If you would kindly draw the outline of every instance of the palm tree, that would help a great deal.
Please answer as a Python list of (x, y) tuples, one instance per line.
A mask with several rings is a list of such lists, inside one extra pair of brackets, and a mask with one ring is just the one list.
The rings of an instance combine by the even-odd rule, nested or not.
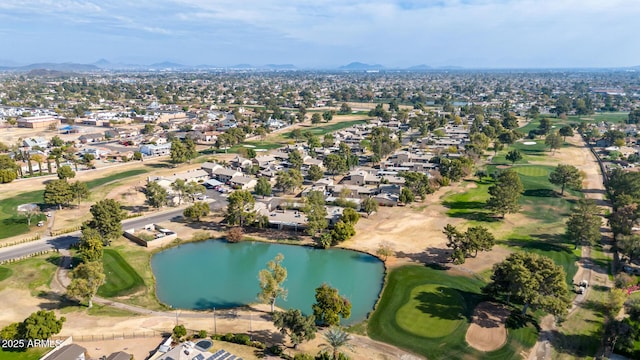
[(352, 339), (350, 335), (340, 328), (336, 327), (332, 327), (323, 335), (327, 343), (325, 344), (321, 344), (320, 347), (327, 348), (331, 348), (333, 355), (333, 359), (337, 360), (339, 355), (339, 349), (343, 347), (353, 350), (353, 346), (349, 343)]

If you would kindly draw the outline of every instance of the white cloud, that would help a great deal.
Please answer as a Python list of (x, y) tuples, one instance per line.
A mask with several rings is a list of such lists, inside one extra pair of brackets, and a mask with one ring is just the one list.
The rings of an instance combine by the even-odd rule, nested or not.
[(633, 56), (640, 57), (640, 46), (631, 34), (640, 33), (640, 1), (618, 0), (317, 0), (111, 0), (107, 1), (55, 0), (1, 0), (0, 12), (4, 22), (28, 22), (39, 17), (48, 21), (75, 24), (95, 36), (121, 35), (123, 31), (131, 31), (131, 37), (164, 36), (168, 48), (189, 39), (196, 43), (221, 44), (225, 42), (260, 47), (294, 44), (301, 48), (274, 49), (282, 57), (312, 49), (327, 49), (344, 52), (326, 57), (334, 60), (338, 56), (367, 56), (359, 60), (387, 63), (422, 63), (443, 64), (454, 59), (485, 59), (483, 66), (503, 66), (512, 61), (514, 65), (534, 65), (542, 60), (547, 65), (584, 61), (592, 64), (635, 63)]

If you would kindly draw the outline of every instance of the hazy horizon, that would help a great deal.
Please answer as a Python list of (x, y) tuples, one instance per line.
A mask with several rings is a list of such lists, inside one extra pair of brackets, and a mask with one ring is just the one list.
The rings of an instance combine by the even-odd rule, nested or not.
[(424, 64), (432, 67), (455, 66), (480, 69), (537, 68), (608, 68), (640, 65), (640, 46), (632, 34), (639, 31), (640, 2), (585, 0), (320, 0), (308, 4), (292, 4), (284, 0), (218, 0), (214, 2), (203, 0), (141, 0), (134, 3), (118, 0), (106, 3), (78, 0), (5, 0), (0, 5), (0, 45), (4, 50), (0, 60), (5, 65), (22, 65), (47, 62), (66, 62), (90, 64), (104, 58), (113, 63), (150, 64), (168, 61), (192, 66), (201, 65), (229, 66), (239, 64), (292, 64), (300, 68), (334, 68), (354, 62), (382, 65), (389, 68), (403, 68)]

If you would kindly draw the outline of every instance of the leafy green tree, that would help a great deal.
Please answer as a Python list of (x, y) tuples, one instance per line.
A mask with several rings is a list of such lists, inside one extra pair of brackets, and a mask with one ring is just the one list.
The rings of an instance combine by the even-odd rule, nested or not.
[(73, 198), (75, 198), (77, 202), (79, 208), (81, 200), (86, 199), (89, 197), (90, 193), (87, 184), (79, 181), (70, 184), (70, 188), (73, 195)]
[(325, 148), (333, 147), (335, 143), (335, 138), (333, 134), (332, 133), (328, 133), (324, 135), (322, 145)]
[(322, 233), (328, 226), (327, 213), (325, 205), (325, 199), (323, 193), (319, 191), (310, 191), (307, 196), (305, 205), (303, 211), (307, 217), (307, 221), (306, 232), (311, 236), (315, 236), (319, 233)]
[(44, 193), (44, 203), (49, 205), (53, 205), (57, 206), (61, 210), (63, 205), (67, 205), (73, 200), (73, 195), (70, 184), (65, 180), (60, 179), (56, 179), (46, 183)]
[(183, 179), (177, 179), (172, 183), (170, 185), (171, 189), (172, 189), (174, 194), (177, 195), (178, 199), (178, 205), (179, 207), (187, 194), (188, 188), (187, 182)]
[(344, 220), (339, 220), (334, 226), (334, 227), (331, 231), (332, 245), (345, 241), (354, 236), (356, 232), (353, 223), (349, 222), (345, 222)]
[(307, 177), (310, 181), (314, 182), (320, 180), (324, 175), (324, 171), (317, 165), (311, 165), (307, 173)]
[(601, 237), (600, 228), (602, 224), (600, 216), (600, 211), (594, 200), (581, 199), (573, 210), (567, 222), (567, 226), (566, 235), (571, 241), (575, 243), (576, 248), (581, 244), (595, 245)]
[(201, 218), (209, 214), (210, 208), (208, 204), (204, 202), (195, 202), (194, 204), (186, 208), (183, 212), (183, 216), (191, 221), (200, 222)]
[(573, 128), (570, 126), (569, 125), (562, 127), (559, 131), (559, 135), (563, 136), (563, 141), (566, 141), (566, 138), (567, 136), (572, 137), (574, 134)]
[(75, 173), (70, 166), (66, 165), (65, 165), (57, 169), (57, 175), (59, 179), (64, 180), (75, 177)]
[(185, 191), (186, 199), (190, 201), (191, 202), (195, 202), (197, 197), (198, 196), (206, 192), (206, 188), (202, 185), (194, 181), (190, 181), (186, 183), (186, 187)]
[(504, 218), (506, 213), (515, 213), (520, 209), (519, 200), (524, 190), (518, 173), (510, 169), (499, 173), (494, 185), (489, 188), (490, 199), (487, 202), (487, 208)]
[(301, 167), (303, 163), (303, 161), (301, 153), (296, 149), (293, 150), (288, 153), (288, 161), (292, 166), (295, 169), (300, 170)]
[(341, 216), (341, 220), (345, 222), (346, 223), (356, 224), (360, 218), (360, 216), (357, 211), (351, 208), (345, 208)]
[(564, 164), (559, 164), (550, 174), (549, 180), (552, 184), (556, 185), (561, 186), (561, 195), (563, 195), (566, 186), (570, 186), (568, 187), (575, 190), (579, 190), (582, 188), (582, 184), (583, 176), (580, 172), (575, 166)]
[(287, 269), (281, 264), (285, 257), (279, 253), (275, 258), (267, 263), (267, 268), (260, 270), (259, 275), (260, 291), (258, 294), (258, 299), (265, 303), (270, 304), (272, 314), (274, 311), (276, 300), (279, 298), (286, 300), (288, 291), (282, 286), (287, 277)]
[(278, 171), (276, 178), (276, 188), (278, 188), (285, 192), (289, 192), (301, 187), (303, 183), (303, 177), (300, 171), (295, 169), (291, 169), (288, 171)]
[(377, 255), (383, 259), (381, 260), (386, 261), (388, 257), (394, 255), (394, 252), (389, 243), (383, 242), (382, 242), (376, 251), (376, 255)]
[(550, 119), (548, 118), (542, 118), (539, 120), (539, 124), (538, 128), (539, 128), (541, 133), (544, 135), (548, 134), (551, 130), (552, 128), (552, 124)]
[(378, 209), (378, 203), (372, 198), (367, 198), (362, 201), (362, 209), (369, 217), (374, 211), (375, 213)]
[(271, 184), (268, 180), (268, 179), (264, 177), (260, 177), (257, 182), (255, 189), (256, 194), (264, 197), (265, 196), (270, 196), (272, 193), (272, 188)]
[(464, 157), (460, 158), (453, 158), (455, 159), (442, 158), (440, 159), (439, 170), (441, 175), (448, 178), (452, 181), (458, 181), (470, 174), (473, 165), (471, 161), (468, 157)]
[(405, 179), (405, 187), (409, 188), (412, 192), (414, 194), (421, 197), (421, 199), (425, 199), (426, 194), (431, 194), (436, 190), (431, 186), (428, 175), (423, 173), (417, 172), (403, 172), (399, 175)]
[(228, 199), (227, 214), (226, 221), (231, 225), (239, 224), (241, 227), (251, 222), (255, 219), (256, 213), (254, 209), (255, 199), (251, 193), (247, 190), (236, 190), (229, 195)]
[(316, 288), (315, 295), (316, 303), (312, 305), (313, 313), (318, 323), (324, 326), (332, 326), (340, 324), (340, 318), (347, 319), (350, 317), (351, 313), (352, 304), (347, 298), (340, 296), (338, 289), (332, 288), (324, 282), (320, 287)]
[(103, 264), (97, 261), (95, 262), (82, 263), (75, 268), (73, 272), (73, 278), (70, 284), (67, 288), (67, 294), (72, 298), (80, 300), (84, 300), (88, 302), (88, 307), (92, 308), (92, 300), (99, 288), (104, 282), (106, 277), (104, 273)]
[(563, 268), (553, 262), (550, 258), (533, 253), (517, 252), (512, 254), (502, 262), (494, 265), (490, 283), (483, 290), (490, 295), (500, 297), (505, 296), (508, 303), (513, 301), (523, 304), (522, 314), (525, 314), (529, 306), (534, 306), (555, 315), (565, 315), (571, 303)]
[(148, 204), (154, 208), (158, 209), (164, 206), (168, 203), (168, 194), (166, 189), (153, 180), (147, 183), (144, 191), (146, 199)]
[(323, 164), (327, 170), (329, 172), (334, 175), (346, 172), (348, 170), (348, 166), (345, 158), (342, 157), (337, 154), (328, 154), (323, 160)]
[(446, 246), (452, 249), (452, 253), (451, 257), (452, 261), (456, 264), (461, 264), (465, 262), (466, 254), (464, 249), (465, 243), (465, 238), (463, 233), (459, 231), (456, 227), (450, 224), (448, 224), (444, 227), (443, 232), (447, 238), (448, 242), (447, 242)]
[(0, 155), (0, 183), (9, 183), (16, 179), (18, 175), (18, 171), (19, 167), (16, 163), (14, 159), (13, 159), (8, 155)]
[(38, 339), (50, 339), (53, 335), (58, 334), (61, 330), (66, 318), (62, 317), (58, 319), (53, 311), (40, 310), (28, 316), (19, 327), (21, 333), (20, 335), (22, 339), (29, 339), (33, 340)]
[(514, 150), (509, 151), (506, 156), (506, 160), (510, 161), (512, 162), (512, 166), (515, 162), (522, 160), (523, 157), (519, 150), (514, 149)]
[(495, 243), (495, 237), (490, 233), (486, 227), (480, 226), (469, 227), (465, 233), (463, 233), (458, 230), (452, 224), (447, 224), (444, 229), (443, 232), (448, 239), (447, 246), (452, 249), (452, 261), (456, 264), (463, 264), (472, 253), (474, 257), (477, 256), (478, 251), (490, 251)]
[(103, 256), (103, 252), (104, 242), (97, 230), (89, 228), (83, 229), (79, 244), (79, 252), (83, 262), (85, 263), (92, 262), (102, 262)]
[(621, 235), (617, 237), (616, 246), (618, 250), (622, 255), (627, 257), (629, 263), (631, 263), (640, 257), (640, 236), (635, 234), (630, 235)]
[(523, 136), (517, 131), (515, 130), (509, 130), (503, 132), (498, 135), (498, 139), (500, 143), (507, 145), (513, 144), (517, 140)]
[(546, 136), (545, 141), (545, 145), (549, 147), (553, 154), (554, 152), (562, 146), (563, 142), (559, 135), (555, 132), (551, 132)]
[(56, 135), (50, 140), (51, 146), (56, 147), (61, 147), (64, 145), (64, 141), (58, 136)]
[(106, 245), (121, 235), (123, 231), (121, 222), (126, 216), (121, 205), (117, 200), (111, 199), (105, 199), (98, 202), (91, 206), (90, 211), (92, 215), (92, 219), (83, 224), (83, 228), (89, 227), (89, 228), (97, 229)]
[(415, 196), (412, 191), (408, 188), (404, 186), (401, 190), (400, 196), (399, 197), (399, 201), (404, 204), (408, 204), (414, 201), (415, 201)]
[(150, 123), (146, 123), (143, 128), (140, 132), (142, 134), (149, 135), (154, 133), (155, 131), (155, 125)]
[(181, 164), (191, 160), (197, 157), (197, 152), (195, 147), (195, 143), (189, 137), (183, 142), (177, 139), (175, 139), (171, 142), (170, 157), (172, 163), (178, 165), (176, 164)]
[[(95, 155), (88, 153), (82, 155), (82, 161), (87, 167), (92, 168), (93, 168), (93, 162), (95, 159)], [(58, 161), (58, 158), (56, 158), (56, 161)]]
[(324, 113), (323, 111), (322, 117), (325, 121), (326, 122), (332, 121), (334, 113), (333, 111), (325, 111)]
[(351, 107), (346, 103), (342, 103), (340, 109), (338, 113), (343, 115), (346, 114), (350, 114), (352, 111)]
[(317, 331), (315, 323), (315, 319), (314, 315), (304, 316), (299, 309), (290, 309), (284, 312), (273, 312), (273, 318), (274, 326), (284, 335), (289, 336), (295, 348), (297, 348), (299, 344), (305, 341), (313, 340)]
[(172, 330), (172, 335), (175, 341), (180, 341), (187, 333), (187, 331), (184, 325), (180, 324), (181, 325), (176, 325)]
[(315, 114), (314, 112), (311, 118), (311, 123), (315, 125), (320, 123), (322, 119), (322, 117), (319, 112), (318, 114), (317, 111)]
[(634, 226), (635, 226), (638, 220), (638, 205), (634, 203), (630, 204), (619, 207), (611, 213), (608, 217), (608, 222), (614, 235), (614, 238), (617, 239), (619, 235), (630, 235)]
[(353, 349), (353, 347), (350, 343), (352, 340), (351, 336), (348, 333), (337, 327), (332, 327), (323, 335), (325, 339), (326, 343), (320, 345), (321, 347), (330, 348), (333, 355), (333, 360), (341, 360), (341, 356), (340, 349), (343, 348)]

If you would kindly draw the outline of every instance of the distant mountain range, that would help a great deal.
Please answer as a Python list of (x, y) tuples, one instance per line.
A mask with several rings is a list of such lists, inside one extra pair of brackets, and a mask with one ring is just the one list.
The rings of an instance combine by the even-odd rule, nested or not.
[[(26, 65), (19, 65), (10, 60), (1, 59), (0, 64), (0, 71), (29, 72), (47, 74), (53, 77), (55, 73), (114, 71), (187, 71), (226, 70), (269, 71), (288, 71), (301, 69), (292, 64), (275, 64), (255, 65), (242, 63), (240, 64), (223, 66), (219, 65), (209, 65), (205, 64), (192, 66), (169, 61), (160, 62), (147, 65), (119, 63), (113, 63), (105, 59), (101, 59), (91, 64), (71, 63), (72, 62), (59, 63), (45, 62)], [(444, 66), (434, 67), (423, 64), (406, 67), (389, 67), (379, 64), (369, 64), (361, 62), (353, 62), (338, 67), (314, 68), (302, 68), (302, 70), (320, 70), (353, 72), (376, 71), (427, 71), (464, 70), (465, 68), (456, 66)], [(640, 66), (633, 67), (591, 68), (591, 70), (621, 70), (636, 71), (640, 70)], [(490, 71), (494, 71), (502, 69), (484, 69)], [(569, 67), (561, 70), (571, 70)], [(518, 69), (503, 69), (507, 70), (520, 70)], [(560, 69), (547, 69), (551, 71)], [(465, 69), (472, 70), (472, 68)]]

